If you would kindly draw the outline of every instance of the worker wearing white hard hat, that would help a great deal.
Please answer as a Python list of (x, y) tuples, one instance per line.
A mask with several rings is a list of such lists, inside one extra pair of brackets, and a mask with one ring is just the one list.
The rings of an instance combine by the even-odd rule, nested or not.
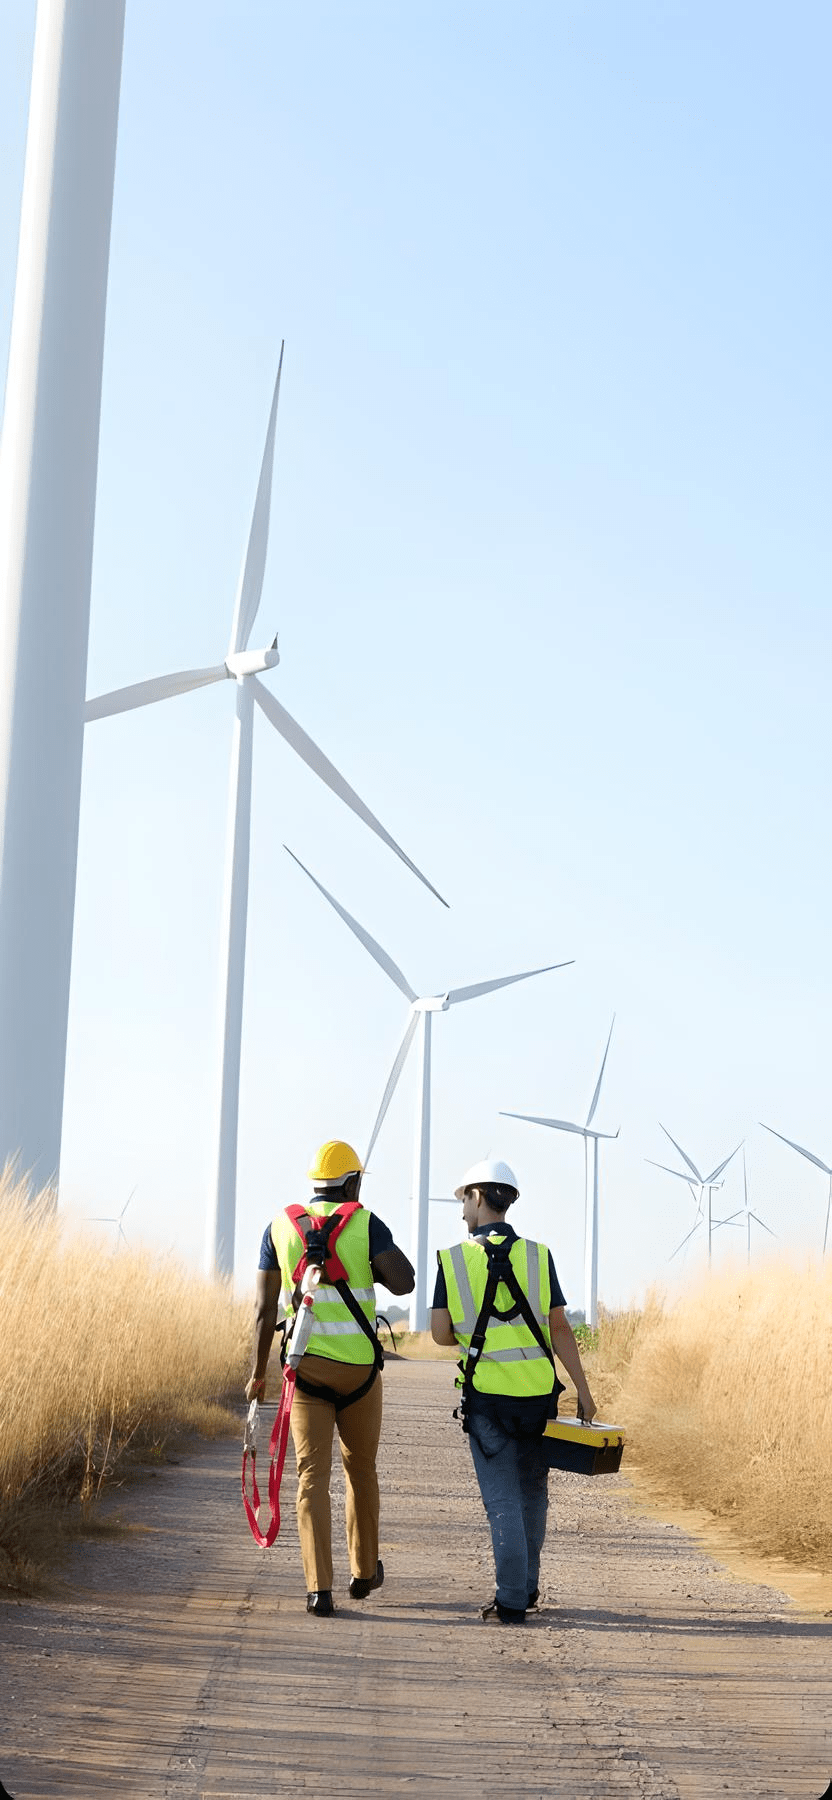
[(471, 1166), (456, 1189), (469, 1239), (440, 1252), (431, 1319), (431, 1333), (437, 1344), (462, 1346), (459, 1406), (491, 1532), (496, 1574), (495, 1598), (481, 1610), (488, 1624), (521, 1625), (539, 1598), (539, 1564), (546, 1530), (548, 1469), (542, 1446), (544, 1425), (557, 1412), (557, 1397), (562, 1388), (554, 1368), (556, 1356), (574, 1382), (582, 1417), (591, 1420), (596, 1410), (570, 1324), (551, 1252), (546, 1245), (520, 1238), (505, 1217), (521, 1192), (516, 1176), (507, 1163), (487, 1158)]
[(484, 1159), (474, 1165), (468, 1170), (461, 1183), (454, 1191), (456, 1199), (462, 1201), (467, 1188), (498, 1185), (512, 1188), (515, 1200), (519, 1194), (519, 1186), (513, 1171), (506, 1162)]

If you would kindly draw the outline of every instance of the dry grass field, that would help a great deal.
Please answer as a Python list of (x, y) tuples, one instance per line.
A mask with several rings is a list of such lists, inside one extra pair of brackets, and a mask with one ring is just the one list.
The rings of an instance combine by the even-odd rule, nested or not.
[[(96, 1495), (132, 1454), (158, 1455), (174, 1434), (193, 1429), (209, 1434), (239, 1427), (222, 1403), (229, 1394), (238, 1399), (250, 1365), (251, 1301), (234, 1301), (226, 1291), (147, 1254), (107, 1250), (96, 1240), (63, 1234), (60, 1221), (42, 1207), (27, 1206), (25, 1191), (7, 1177), (0, 1181), (0, 1388), (0, 1584), (28, 1585), (40, 1565), (54, 1563), (56, 1527), (88, 1518)], [(603, 1315), (596, 1347), (583, 1353), (601, 1415), (627, 1426), (629, 1459), (664, 1504), (693, 1506), (729, 1523), (739, 1542), (764, 1555), (832, 1571), (832, 1259), (826, 1264), (797, 1268), (783, 1260), (716, 1276), (672, 1303), (653, 1296), (642, 1310)], [(438, 1351), (427, 1334), (410, 1335), (402, 1324), (394, 1335), (403, 1358), (456, 1360), (454, 1350)], [(280, 1377), (273, 1362), (268, 1388), (273, 1395)], [(571, 1387), (560, 1410), (575, 1407)]]
[(53, 1562), (56, 1522), (78, 1520), (129, 1453), (157, 1454), (173, 1433), (193, 1428), (211, 1434), (233, 1423), (221, 1404), (230, 1391), (238, 1398), (248, 1370), (252, 1306), (160, 1259), (122, 1249), (116, 1255), (91, 1238), (63, 1237), (60, 1221), (42, 1204), (27, 1208), (26, 1193), (7, 1176), (0, 1180), (0, 1389), (0, 1582), (26, 1583), (35, 1578), (39, 1562)]
[(654, 1296), (642, 1310), (602, 1317), (597, 1348), (586, 1357), (591, 1382), (603, 1416), (626, 1424), (630, 1455), (660, 1499), (705, 1510), (729, 1524), (740, 1542), (767, 1557), (783, 1557), (803, 1566), (832, 1572), (832, 1261), (799, 1267), (780, 1259), (713, 1276), (671, 1305)]

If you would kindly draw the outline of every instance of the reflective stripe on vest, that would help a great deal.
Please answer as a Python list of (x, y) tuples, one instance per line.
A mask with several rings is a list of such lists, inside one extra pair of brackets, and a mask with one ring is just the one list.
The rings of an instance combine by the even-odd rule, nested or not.
[[(320, 1284), (315, 1293), (312, 1331), (307, 1348), (308, 1353), (331, 1358), (340, 1362), (371, 1365), (374, 1360), (373, 1344), (352, 1316), (336, 1288)], [(376, 1301), (369, 1256), (369, 1212), (361, 1206), (347, 1221), (337, 1239), (337, 1252), (346, 1271), (349, 1287), (371, 1327), (375, 1331)], [(281, 1273), (281, 1301), (289, 1315), (293, 1310), (293, 1292), (291, 1274), (304, 1252), (304, 1239), (283, 1211), (272, 1221), (271, 1234)], [(309, 1205), (309, 1211), (319, 1216), (328, 1217), (339, 1208), (337, 1203), (316, 1195)]]
[[(493, 1311), (487, 1324), (484, 1344), (474, 1375), (474, 1388), (481, 1392), (528, 1396), (551, 1393), (554, 1381), (554, 1368), (519, 1313), (510, 1321), (503, 1320)], [(473, 1239), (439, 1252), (439, 1259), (445, 1275), (448, 1305), (455, 1334), (462, 1349), (468, 1350), (484, 1298), (489, 1268), (488, 1255), (478, 1240)], [(551, 1302), (547, 1248), (542, 1244), (517, 1238), (510, 1246), (510, 1263), (547, 1343), (551, 1342), (548, 1317)], [(503, 1283), (498, 1287), (494, 1303), (498, 1310), (510, 1309), (514, 1302)]]

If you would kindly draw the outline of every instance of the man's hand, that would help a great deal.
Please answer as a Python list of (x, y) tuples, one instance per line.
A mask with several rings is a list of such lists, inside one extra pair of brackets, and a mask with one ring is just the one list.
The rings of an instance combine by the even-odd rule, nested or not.
[(563, 1306), (550, 1309), (549, 1317), (550, 1335), (553, 1349), (574, 1383), (578, 1401), (586, 1421), (590, 1422), (595, 1417), (597, 1410), (586, 1380), (577, 1343)]
[(245, 1398), (249, 1403), (256, 1398), (259, 1402), (263, 1400), (265, 1393), (265, 1377), (258, 1378), (254, 1375), (252, 1375), (245, 1387)]
[(577, 1395), (579, 1408), (585, 1422), (590, 1423), (598, 1412), (588, 1387), (584, 1384), (577, 1389)]

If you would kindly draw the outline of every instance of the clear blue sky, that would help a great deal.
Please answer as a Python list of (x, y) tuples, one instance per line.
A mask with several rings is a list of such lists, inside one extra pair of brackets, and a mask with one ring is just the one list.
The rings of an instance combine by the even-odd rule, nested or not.
[[(687, 1190), (645, 1164), (666, 1157), (660, 1118), (698, 1162), (714, 1164), (745, 1136), (753, 1201), (787, 1248), (820, 1249), (825, 1178), (757, 1128), (761, 1117), (832, 1161), (829, 1040), (830, 286), (828, 78), (832, 17), (826, 5), (676, 0), (613, 4), (334, 0), (302, 6), (128, 0), (110, 280), (88, 692), (223, 658), (281, 337), (286, 337), (271, 546), (256, 644), (280, 631), (281, 665), (268, 682), (452, 903), (447, 915), (257, 720), (236, 1262), (244, 1280), (273, 1210), (305, 1194), (304, 1167), (318, 1139), (344, 1134), (364, 1145), (404, 1021), (404, 1002), (281, 852), (284, 839), (385, 945), (418, 989), (440, 989), (572, 956), (576, 967), (456, 1010), (435, 1024), (433, 1191), (442, 1194), (488, 1148), (515, 1163), (524, 1191), (517, 1224), (550, 1240), (570, 1303), (582, 1303), (583, 1168), (580, 1143), (497, 1118), (500, 1108), (585, 1117), (613, 1009), (618, 1016), (598, 1122), (622, 1133), (604, 1157), (600, 1295), (617, 1305), (668, 1274), (667, 1258), (693, 1218)], [(129, 1236), (200, 1258), (215, 1065), (217, 951), (233, 692), (225, 685), (89, 728), (85, 759), (63, 1161), (65, 1202), (84, 1213), (117, 1213), (132, 1189)], [(4, 359), (11, 316), (34, 16), (33, 0), (7, 0), (0, 14), (0, 339)], [(408, 1243), (413, 1093), (406, 1078), (389, 1115), (366, 1196)], [(432, 1245), (456, 1235), (456, 1213), (435, 1208)]]

